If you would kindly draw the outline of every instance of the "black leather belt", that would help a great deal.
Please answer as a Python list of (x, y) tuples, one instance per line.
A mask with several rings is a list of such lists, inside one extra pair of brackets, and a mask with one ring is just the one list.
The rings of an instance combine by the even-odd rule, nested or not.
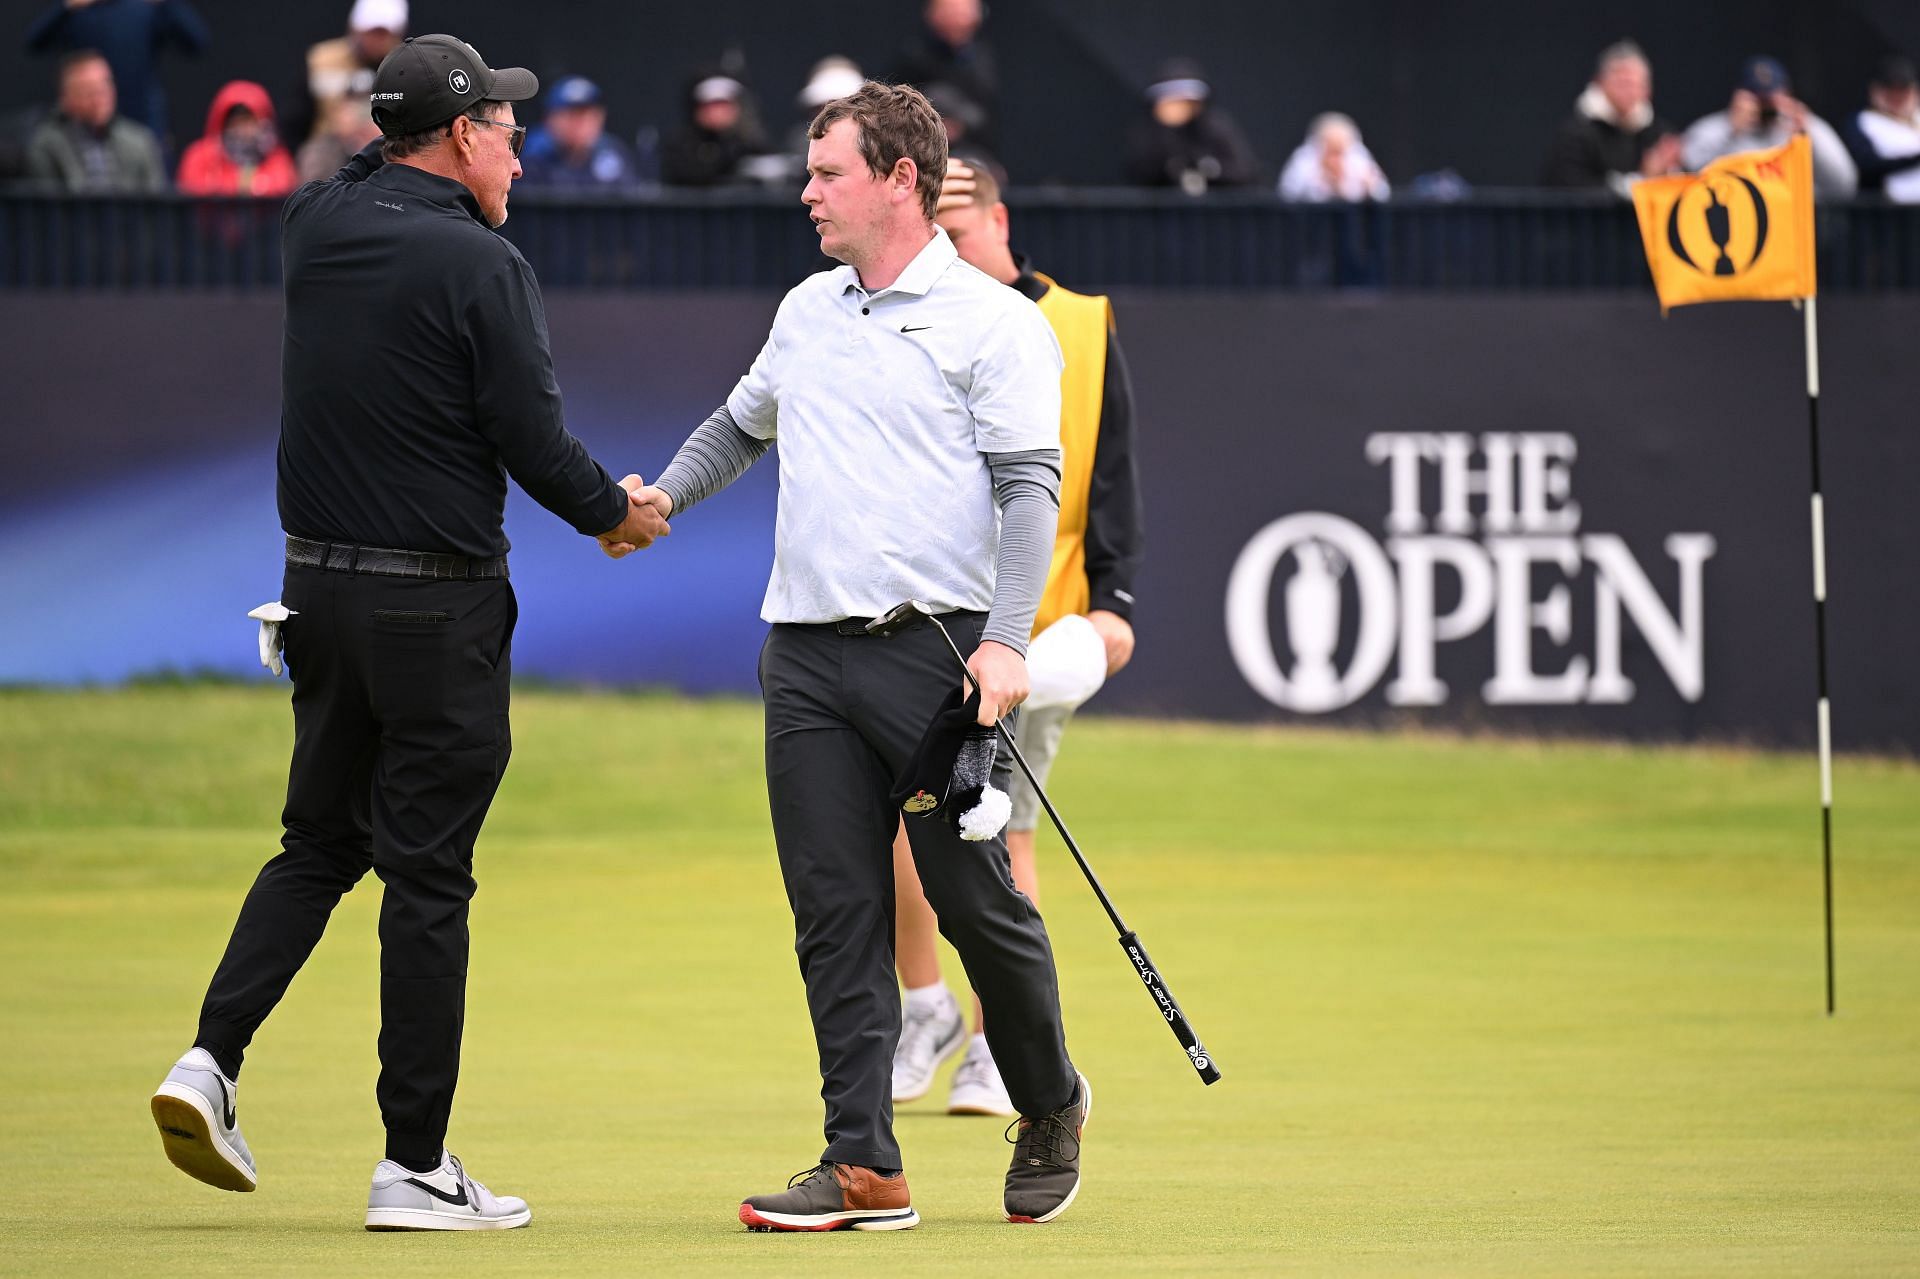
[[(867, 628), (876, 619), (869, 617), (853, 617), (822, 624), (832, 626), (839, 634), (849, 636), (864, 636), (873, 634)], [(983, 613), (966, 610), (957, 610), (937, 615), (942, 624), (951, 624), (959, 620), (985, 617)], [(909, 619), (902, 622), (896, 629), (895, 633), (913, 629), (926, 624), (928, 618), (923, 614), (913, 614)]]
[(433, 580), (476, 580), (505, 579), (509, 576), (506, 557), (478, 558), (457, 555), (314, 541), (289, 534), (286, 538), (286, 563), (290, 566), (345, 572)]

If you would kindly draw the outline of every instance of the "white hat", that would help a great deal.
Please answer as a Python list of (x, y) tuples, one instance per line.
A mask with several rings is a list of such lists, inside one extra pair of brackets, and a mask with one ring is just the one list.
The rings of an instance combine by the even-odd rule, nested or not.
[(1084, 615), (1069, 615), (1061, 618), (1031, 640), (1026, 657), (1031, 690), (1026, 705), (1034, 710), (1055, 707), (1077, 708), (1099, 691), (1107, 675), (1106, 647), (1097, 630)]
[(716, 101), (737, 101), (744, 95), (744, 86), (736, 79), (723, 75), (714, 75), (701, 80), (692, 89), (693, 100), (700, 105)]
[(818, 61), (812, 70), (809, 80), (798, 96), (799, 105), (808, 109), (818, 109), (828, 102), (857, 92), (866, 80), (855, 63), (845, 57), (831, 56)]
[(348, 30), (356, 32), (386, 30), (399, 34), (407, 29), (409, 14), (408, 0), (355, 0), (348, 20)]

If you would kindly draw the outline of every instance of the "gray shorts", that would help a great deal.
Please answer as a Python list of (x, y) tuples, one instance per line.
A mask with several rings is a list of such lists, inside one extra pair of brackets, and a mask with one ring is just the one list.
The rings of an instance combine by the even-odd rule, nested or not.
[[(1038, 780), (1044, 785), (1057, 754), (1065, 728), (1074, 713), (1069, 707), (1052, 707), (1036, 711), (1021, 709), (1013, 739)], [(1008, 830), (1031, 831), (1036, 829), (1041, 813), (1041, 805), (1033, 786), (1015, 764), (1009, 786), (1012, 809)]]

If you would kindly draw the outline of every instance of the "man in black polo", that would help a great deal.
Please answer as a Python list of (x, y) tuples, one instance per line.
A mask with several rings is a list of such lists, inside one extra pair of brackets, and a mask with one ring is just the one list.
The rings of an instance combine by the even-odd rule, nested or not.
[(287, 542), (283, 639), (294, 682), (295, 740), (280, 853), (259, 872), (203, 1004), (195, 1040), (151, 1100), (169, 1159), (193, 1177), (228, 1190), (253, 1190), (257, 1172), (234, 1117), (234, 1082), (252, 1037), (318, 942), (333, 906), (371, 867), (383, 881), (379, 1101), (387, 1144), (369, 1193), (367, 1229), (501, 1229), (528, 1223), (525, 1201), (490, 1194), (444, 1148), (461, 1046), (474, 842), (509, 758), (508, 655), (516, 615), (502, 525), (506, 477), (618, 558), (667, 530), (654, 507), (634, 503), (564, 428), (538, 287), (524, 258), (494, 230), (504, 222), (522, 136), (511, 105), (536, 95), (537, 79), (524, 69), (490, 69), (469, 45), (445, 35), (414, 38), (389, 55), (376, 74), (372, 106), (385, 135), (329, 180), (305, 185), (286, 201), (283, 242), (286, 307), (278, 496)]

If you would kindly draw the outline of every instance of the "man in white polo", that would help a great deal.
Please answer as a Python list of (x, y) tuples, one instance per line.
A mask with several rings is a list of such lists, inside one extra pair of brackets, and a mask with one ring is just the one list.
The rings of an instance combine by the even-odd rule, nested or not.
[[(956, 678), (943, 638), (927, 624), (884, 639), (866, 633), (866, 622), (909, 598), (931, 603), (965, 650), (984, 725), (1011, 714), (1028, 693), (1024, 653), (1046, 580), (1058, 517), (1061, 354), (1037, 306), (962, 261), (933, 218), (948, 155), (940, 118), (916, 89), (872, 83), (824, 106), (812, 125), (804, 195), (826, 253), (847, 265), (812, 277), (786, 295), (762, 352), (720, 409), (696, 430), (652, 488), (629, 485), (664, 514), (681, 513), (730, 482), (777, 440), (781, 473), (775, 561), (761, 616), (772, 624), (760, 659), (770, 809), (819, 1055), (827, 1144), (819, 1163), (780, 1192), (747, 1198), (739, 1216), (752, 1229), (903, 1229), (917, 1224), (892, 1127), (891, 1060), (902, 1017), (893, 972), (892, 785)], [(965, 842), (944, 821), (912, 822), (914, 859), (945, 936), (956, 946), (983, 1004), (990, 1045), (1021, 1118), (1002, 1203), (1008, 1221), (1049, 1222), (1076, 1194), (1089, 1089), (1066, 1054), (1051, 947), (1039, 914), (1011, 881), (1005, 839)]]

